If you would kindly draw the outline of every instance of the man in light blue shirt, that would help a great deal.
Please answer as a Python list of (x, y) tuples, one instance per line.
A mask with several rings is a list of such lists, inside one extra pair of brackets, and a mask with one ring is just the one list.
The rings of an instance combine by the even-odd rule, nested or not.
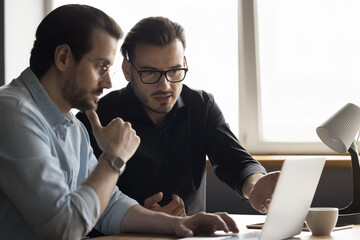
[[(6, 239), (79, 239), (84, 236), (96, 225), (96, 229), (106, 234), (117, 234), (121, 232), (145, 232), (171, 234), (182, 236), (191, 236), (200, 229), (210, 232), (220, 230), (237, 232), (236, 223), (226, 214), (208, 214), (202, 213), (189, 217), (181, 218), (148, 210), (142, 207), (134, 200), (121, 193), (116, 184), (118, 178), (124, 170), (127, 162), (136, 150), (141, 141), (129, 123), (117, 118), (103, 128), (95, 112), (99, 96), (103, 89), (111, 87), (109, 68), (113, 64), (118, 42), (123, 34), (116, 22), (100, 10), (84, 5), (64, 5), (51, 12), (39, 25), (31, 54), (30, 65), (20, 76), (9, 84), (0, 88), (0, 237)], [(87, 131), (71, 112), (71, 107), (86, 112), (99, 145), (104, 153), (97, 161), (90, 146)]]

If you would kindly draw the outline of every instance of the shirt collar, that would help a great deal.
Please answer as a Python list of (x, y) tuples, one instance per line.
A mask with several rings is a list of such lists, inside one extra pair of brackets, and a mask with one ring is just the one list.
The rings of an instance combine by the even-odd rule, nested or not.
[[(176, 110), (181, 108), (185, 106), (186, 105), (184, 99), (184, 92), (183, 89), (177, 100), (175, 104), (174, 105), (173, 109)], [(184, 86), (183, 84), (183, 88), (184, 90)]]
[(20, 80), (29, 91), (34, 101), (37, 105), (40, 110), (53, 128), (57, 128), (61, 125), (66, 125), (70, 126), (75, 122), (74, 119), (75, 117), (70, 111), (65, 117), (51, 99), (45, 90), (40, 83), (39, 79), (35, 75), (30, 68), (25, 69), (20, 76)]

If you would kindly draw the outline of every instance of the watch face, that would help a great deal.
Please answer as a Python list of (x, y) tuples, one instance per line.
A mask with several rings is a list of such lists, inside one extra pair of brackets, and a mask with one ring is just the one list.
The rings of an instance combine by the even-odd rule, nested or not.
[(118, 157), (114, 159), (113, 163), (116, 168), (120, 170), (121, 168), (124, 164), (123, 160)]

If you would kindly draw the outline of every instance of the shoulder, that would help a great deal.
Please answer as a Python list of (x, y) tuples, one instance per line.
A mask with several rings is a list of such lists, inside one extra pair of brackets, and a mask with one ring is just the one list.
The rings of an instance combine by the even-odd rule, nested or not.
[(126, 104), (131, 100), (131, 89), (129, 86), (127, 87), (116, 90), (110, 92), (101, 98), (100, 99), (98, 105), (98, 109), (102, 109), (103, 108), (108, 109), (110, 106), (114, 111), (113, 107), (117, 108), (122, 107)]
[(27, 139), (30, 135), (35, 142), (34, 134), (40, 138), (48, 140), (49, 133), (51, 130), (45, 115), (41, 111), (31, 96), (31, 94), (24, 88), (17, 86), (10, 85), (9, 87), (8, 85), (0, 88), (0, 132), (13, 132), (14, 136), (19, 133), (20, 133), (23, 139)]
[(0, 110), (8, 110), (12, 109), (23, 110), (30, 109), (30, 111), (33, 111), (36, 106), (30, 94), (27, 90), (27, 89), (13, 82), (12, 83), (1, 87), (0, 90)]
[(181, 96), (183, 97), (185, 101), (187, 100), (191, 102), (207, 104), (209, 103), (213, 104), (214, 100), (213, 94), (207, 92), (203, 90), (195, 89), (191, 88), (186, 85), (183, 85), (183, 88)]
[(186, 105), (188, 105), (189, 111), (192, 113), (198, 113), (194, 115), (202, 115), (207, 118), (210, 119), (216, 119), (217, 123), (221, 122), (221, 123), (225, 121), (221, 110), (217, 103), (215, 102), (213, 94), (207, 92), (203, 90), (198, 90), (190, 88), (185, 85), (183, 87), (183, 91), (182, 96)]
[(124, 89), (119, 89), (121, 90), (115, 90), (107, 94), (99, 100), (97, 111), (100, 114), (114, 112), (118, 111), (118, 109), (122, 107), (126, 102), (126, 99), (124, 99)]
[(101, 98), (99, 102), (99, 106), (100, 104), (104, 105), (110, 102), (119, 101), (121, 99), (125, 89), (121, 89), (119, 90), (115, 90), (110, 92)]

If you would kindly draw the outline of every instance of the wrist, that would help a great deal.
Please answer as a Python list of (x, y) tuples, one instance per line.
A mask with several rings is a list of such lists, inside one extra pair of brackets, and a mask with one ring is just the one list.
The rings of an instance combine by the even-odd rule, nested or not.
[(117, 156), (104, 152), (100, 157), (99, 159), (103, 159), (107, 161), (113, 169), (117, 171), (121, 174), (125, 169), (126, 165), (125, 161), (121, 158)]
[(242, 195), (247, 199), (249, 199), (250, 192), (252, 191), (254, 187), (258, 180), (264, 176), (264, 174), (262, 173), (254, 173), (250, 175), (246, 178), (246, 179), (242, 187)]

